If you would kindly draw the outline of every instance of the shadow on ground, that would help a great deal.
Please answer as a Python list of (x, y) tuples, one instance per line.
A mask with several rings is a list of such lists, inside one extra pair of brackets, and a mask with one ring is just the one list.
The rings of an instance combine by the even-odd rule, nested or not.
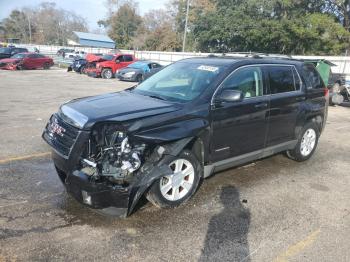
[(223, 187), (220, 197), (221, 202), (223, 206), (223, 210), (218, 214), (212, 217), (210, 220), (203, 250), (199, 261), (250, 261), (249, 254), (248, 236), (250, 221), (250, 211), (241, 204), (238, 190), (234, 186)]

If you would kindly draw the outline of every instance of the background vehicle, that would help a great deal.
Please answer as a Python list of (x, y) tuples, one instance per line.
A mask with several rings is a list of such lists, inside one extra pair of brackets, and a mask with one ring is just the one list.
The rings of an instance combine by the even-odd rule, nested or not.
[(72, 52), (66, 52), (64, 56), (66, 58), (83, 58), (86, 54), (86, 52), (82, 51), (76, 51)]
[(7, 58), (9, 58), (14, 55), (20, 53), (24, 53), (29, 51), (25, 48), (9, 47), (2, 47), (4, 48), (0, 48), (0, 59)]
[(59, 176), (68, 190), (79, 202), (105, 213), (123, 216), (130, 214), (141, 196), (145, 194), (148, 200), (158, 207), (175, 207), (187, 201), (196, 191), (202, 179), (222, 170), (281, 152), (286, 152), (289, 157), (299, 162), (308, 160), (315, 152), (319, 138), (327, 120), (327, 90), (320, 76), (313, 65), (292, 59), (237, 58), (228, 57), (224, 58), (211, 57), (187, 59), (170, 65), (133, 88), (120, 92), (73, 100), (61, 106), (60, 111), (51, 117), (43, 133), (43, 138), (53, 149), (52, 156)]
[(34, 53), (20, 53), (15, 55), (10, 58), (0, 60), (0, 68), (3, 69), (15, 70), (16, 69), (20, 70), (25, 69), (34, 69), (41, 68), (48, 69), (52, 66), (54, 65), (53, 59), (49, 57), (40, 54)]
[(89, 76), (96, 77), (100, 77), (104, 78), (109, 79), (114, 77), (117, 70), (121, 69), (135, 62), (136, 60), (133, 55), (127, 54), (107, 54), (102, 57), (99, 62), (96, 63), (96, 68), (92, 69), (87, 72)]
[(88, 61), (86, 59), (82, 58), (76, 58), (73, 62), (68, 68), (68, 71), (72, 71), (73, 70), (78, 73), (83, 73), (87, 64), (88, 64)]
[(129, 81), (133, 81), (140, 82), (157, 72), (163, 68), (163, 66), (158, 63), (157, 63), (150, 61), (138, 61), (134, 63), (133, 63), (122, 69), (118, 70), (117, 71), (115, 76), (120, 80)]
[(68, 53), (73, 53), (76, 51), (73, 49), (62, 48), (58, 50), (56, 54), (58, 56), (60, 56), (65, 57), (65, 54)]

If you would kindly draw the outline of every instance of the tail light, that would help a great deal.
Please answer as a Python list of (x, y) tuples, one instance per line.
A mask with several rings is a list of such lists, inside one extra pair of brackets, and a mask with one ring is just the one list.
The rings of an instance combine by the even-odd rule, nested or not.
[(329, 89), (328, 88), (324, 88), (324, 96), (327, 97), (329, 96)]

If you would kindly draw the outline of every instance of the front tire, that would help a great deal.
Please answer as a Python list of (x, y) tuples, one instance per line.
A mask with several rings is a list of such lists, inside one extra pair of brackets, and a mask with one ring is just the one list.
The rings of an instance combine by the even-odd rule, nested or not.
[(48, 63), (44, 63), (43, 68), (43, 69), (47, 70), (50, 69), (50, 64)]
[(110, 79), (113, 78), (113, 73), (111, 69), (103, 69), (101, 73), (102, 78), (106, 79)]
[(154, 205), (161, 208), (173, 208), (182, 204), (192, 197), (198, 188), (201, 177), (202, 167), (200, 163), (192, 152), (188, 150), (184, 150), (181, 154), (176, 157), (172, 157), (169, 161), (168, 165), (173, 171), (173, 175), (164, 176), (154, 182), (146, 196), (149, 201)]
[(303, 129), (300, 136), (297, 144), (295, 148), (286, 152), (288, 157), (296, 161), (301, 162), (305, 161), (311, 158), (311, 157), (314, 153), (317, 147), (320, 133), (319, 129), (315, 123), (313, 122), (309, 122), (311, 123), (306, 124)]

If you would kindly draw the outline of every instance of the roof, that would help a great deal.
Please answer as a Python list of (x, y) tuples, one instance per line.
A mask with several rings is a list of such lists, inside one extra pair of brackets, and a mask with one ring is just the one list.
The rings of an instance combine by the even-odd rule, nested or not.
[(98, 41), (105, 42), (114, 43), (114, 42), (111, 38), (106, 35), (94, 34), (90, 33), (80, 32), (74, 31), (74, 32), (78, 37), (78, 38), (87, 40)]
[(113, 48), (115, 47), (115, 43), (111, 38), (106, 35), (95, 34), (82, 32), (73, 31), (74, 34), (78, 37), (79, 41), (78, 41), (80, 45), (86, 46), (97, 47)]
[(198, 63), (206, 65), (227, 66), (240, 62), (245, 62), (248, 64), (250, 63), (255, 64), (259, 64), (263, 63), (270, 64), (290, 64), (294, 65), (299, 64), (304, 62), (301, 60), (294, 59), (285, 57), (272, 57), (274, 56), (266, 57), (259, 57), (261, 56), (249, 57), (227, 56), (210, 56), (208, 57), (202, 57), (190, 58), (182, 60), (184, 62)]

